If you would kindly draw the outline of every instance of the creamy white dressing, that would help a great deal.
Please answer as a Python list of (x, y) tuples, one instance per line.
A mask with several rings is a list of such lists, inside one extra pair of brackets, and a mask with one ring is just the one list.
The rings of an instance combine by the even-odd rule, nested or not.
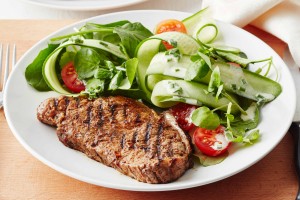
[(181, 91), (182, 93), (182, 88), (176, 83), (167, 81), (169, 82), (167, 82), (167, 86), (166, 88), (168, 92), (168, 93), (173, 94), (180, 95)]
[(191, 112), (190, 115), (185, 118), (185, 119), (188, 123), (192, 123), (192, 116), (193, 112)]
[(190, 60), (188, 57), (181, 57), (178, 61), (178, 58), (171, 54), (169, 55), (164, 55), (164, 58), (163, 56), (162, 61), (166, 66), (164, 70), (163, 75), (172, 76), (180, 78), (184, 78), (185, 75), (187, 70), (186, 65), (187, 67), (186, 63)]
[(185, 134), (181, 128), (179, 127), (177, 122), (176, 121), (176, 120), (173, 115), (171, 115), (167, 113), (165, 115), (166, 119), (172, 126), (174, 128), (179, 132), (180, 132), (180, 133), (185, 135)]
[(253, 105), (249, 106), (249, 108), (247, 109), (245, 114), (241, 114), (241, 118), (243, 121), (254, 120), (255, 116), (256, 107), (254, 103)]
[(161, 74), (169, 76), (171, 76), (179, 78), (184, 78), (187, 70), (187, 67), (190, 65), (192, 61), (191, 61), (189, 56), (181, 56), (180, 59), (172, 54), (167, 55), (164, 53), (157, 53), (153, 58), (147, 70), (146, 74)]
[(222, 133), (218, 133), (220, 134), (216, 134), (215, 137), (215, 138), (217, 142), (213, 143), (215, 144), (211, 146), (212, 149), (217, 150), (221, 150), (225, 149), (228, 145), (228, 143), (229, 143), (225, 137)]
[(186, 69), (179, 66), (177, 65), (179, 64), (175, 64), (167, 68), (166, 69), (163, 73), (163, 75), (171, 76), (180, 78), (184, 78), (186, 71)]

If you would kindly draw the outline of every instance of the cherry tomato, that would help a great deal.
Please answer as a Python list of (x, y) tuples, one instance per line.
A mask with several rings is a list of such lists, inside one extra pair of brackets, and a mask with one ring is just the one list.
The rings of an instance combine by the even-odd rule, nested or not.
[[(184, 24), (180, 21), (175, 19), (170, 19), (162, 21), (156, 26), (156, 28), (155, 33), (158, 34), (165, 32), (170, 32), (174, 31), (178, 32), (187, 33), (187, 31)], [(174, 47), (168, 43), (169, 42), (163, 41), (163, 43), (167, 50), (168, 49), (172, 49)]]
[(78, 93), (86, 89), (82, 81), (78, 79), (78, 76), (75, 70), (75, 68), (73, 62), (69, 62), (63, 67), (61, 73), (62, 79), (66, 87), (73, 92)]
[(221, 125), (214, 130), (210, 130), (198, 127), (195, 130), (193, 134), (193, 139), (196, 146), (201, 152), (209, 156), (216, 156), (226, 152), (230, 144), (230, 143), (226, 138), (224, 134), (224, 132), (225, 128)]
[(187, 132), (192, 130), (196, 126), (192, 123), (191, 119), (191, 115), (194, 110), (197, 109), (197, 106), (187, 104), (183, 103), (179, 103), (171, 108), (171, 111), (181, 129)]

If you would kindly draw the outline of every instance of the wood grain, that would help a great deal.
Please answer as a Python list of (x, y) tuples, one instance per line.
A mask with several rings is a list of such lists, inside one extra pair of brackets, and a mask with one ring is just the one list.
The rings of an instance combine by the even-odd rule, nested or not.
[[(293, 141), (291, 135), (287, 134), (276, 148), (263, 159), (256, 164), (240, 173), (218, 182), (199, 187), (183, 190), (164, 192), (136, 192), (116, 190), (97, 186), (82, 182), (66, 176), (50, 168), (39, 161), (26, 151), (15, 138), (8, 127), (3, 110), (0, 113), (0, 200), (9, 200), (30, 199), (34, 200), (57, 199), (71, 200), (76, 199), (99, 199), (128, 200), (149, 199), (162, 200), (201, 199), (218, 200), (222, 199), (227, 200), (238, 200), (242, 199), (257, 200), (283, 200), (294, 199), (298, 186), (293, 160)], [(75, 21), (32, 21), (2, 20), (0, 23), (0, 44), (16, 43), (18, 50), (18, 58), (21, 56), (38, 41), (52, 32), (66, 25), (73, 23)], [(283, 54), (286, 44), (273, 36), (266, 33), (251, 26), (246, 26), (246, 30), (256, 35), (272, 47), (279, 55)]]

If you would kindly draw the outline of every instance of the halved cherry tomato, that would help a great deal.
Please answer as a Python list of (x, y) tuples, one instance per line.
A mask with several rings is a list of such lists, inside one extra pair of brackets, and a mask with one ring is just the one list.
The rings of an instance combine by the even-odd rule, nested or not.
[(187, 132), (192, 130), (196, 126), (192, 123), (191, 118), (191, 114), (196, 108), (197, 110), (197, 106), (187, 104), (183, 103), (179, 103), (171, 108), (171, 111), (181, 129)]
[(73, 92), (78, 93), (86, 89), (82, 81), (78, 79), (78, 76), (75, 70), (75, 68), (73, 62), (69, 62), (63, 67), (61, 73), (62, 79), (66, 87)]
[[(174, 19), (170, 19), (162, 21), (156, 26), (156, 28), (155, 33), (158, 34), (165, 32), (170, 32), (174, 31), (178, 32), (187, 33), (186, 27), (185, 26), (181, 21)], [(165, 41), (163, 41), (163, 43), (167, 50), (168, 49), (172, 49), (173, 47), (172, 45)]]
[(226, 152), (231, 143), (227, 140), (224, 134), (224, 132), (225, 128), (221, 125), (214, 130), (210, 130), (198, 127), (195, 130), (193, 134), (193, 139), (195, 144), (200, 151), (205, 154), (209, 156), (216, 156)]

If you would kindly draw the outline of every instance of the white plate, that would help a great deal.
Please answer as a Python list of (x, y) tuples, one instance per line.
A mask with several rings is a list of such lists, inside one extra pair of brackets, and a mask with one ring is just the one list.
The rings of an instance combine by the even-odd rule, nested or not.
[(41, 123), (36, 118), (36, 109), (41, 102), (47, 98), (59, 95), (53, 92), (37, 92), (27, 84), (24, 76), (25, 68), (35, 57), (41, 49), (45, 48), (50, 38), (72, 32), (74, 27), (79, 27), (88, 21), (102, 23), (106, 23), (124, 19), (141, 22), (152, 31), (157, 23), (163, 19), (173, 18), (182, 19), (190, 14), (181, 12), (169, 11), (143, 11), (134, 11), (115, 13), (96, 17), (88, 19), (62, 29), (47, 37), (39, 42), (34, 46), (19, 60), (8, 81), (4, 101), (4, 107), (8, 123), (14, 135), (23, 146), (38, 159), (47, 165), (64, 174), (83, 181), (101, 186), (126, 190), (145, 191), (157, 191), (174, 190), (199, 186), (217, 181), (233, 175), (249, 167), (267, 155), (281, 140), (287, 131), (294, 115), (296, 98), (295, 95), (295, 87), (288, 69), (282, 60), (272, 49), (259, 39), (247, 32), (239, 28), (232, 25), (219, 22), (218, 24), (224, 40), (229, 45), (239, 47), (251, 58), (259, 59), (272, 56), (275, 64), (281, 74), (280, 82), (282, 86), (283, 90), (282, 94), (275, 100), (262, 109), (261, 121), (259, 128), (262, 134), (261, 141), (252, 146), (240, 148), (231, 148), (229, 157), (224, 161), (218, 165), (207, 167), (196, 166), (188, 171), (178, 180), (168, 184), (158, 184), (160, 185), (142, 183), (121, 174), (115, 170), (90, 159), (81, 153), (66, 147), (57, 139), (54, 128)]
[(100, 10), (111, 9), (132, 5), (133, 5), (147, 0), (22, 0), (22, 1), (33, 4), (46, 7), (58, 9), (69, 10), (79, 10), (83, 11), (94, 10)]

